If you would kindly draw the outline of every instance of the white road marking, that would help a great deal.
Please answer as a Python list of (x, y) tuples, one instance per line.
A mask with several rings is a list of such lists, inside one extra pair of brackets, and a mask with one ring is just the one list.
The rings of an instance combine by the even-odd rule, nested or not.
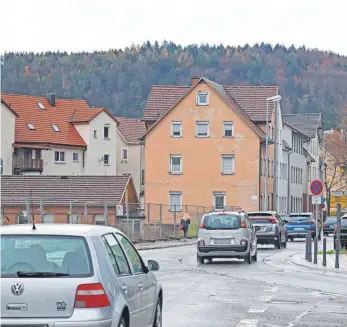
[(295, 318), (293, 321), (289, 322), (287, 327), (294, 327), (296, 324), (298, 322), (305, 316), (311, 312), (314, 309), (320, 305), (323, 301), (319, 301), (308, 309), (304, 311), (304, 312), (297, 316)]
[(260, 296), (259, 299), (259, 301), (268, 302), (274, 297), (272, 296)]
[(278, 291), (278, 286), (273, 286), (273, 287), (265, 289), (263, 290), (266, 292), (274, 292)]
[(241, 320), (239, 324), (238, 323), (236, 327), (257, 327), (258, 323), (258, 320), (256, 319), (244, 319), (242, 320)]
[(268, 306), (261, 306), (257, 307), (251, 307), (248, 312), (251, 313), (262, 313), (266, 311), (267, 307)]

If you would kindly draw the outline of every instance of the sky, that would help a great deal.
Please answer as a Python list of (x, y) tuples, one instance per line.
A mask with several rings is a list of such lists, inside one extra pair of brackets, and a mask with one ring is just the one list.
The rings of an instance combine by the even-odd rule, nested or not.
[(148, 40), (152, 42), (167, 40), (183, 45), (207, 43), (211, 44), (238, 45), (261, 43), (292, 45), (331, 51), (347, 56), (347, 25), (345, 16), (347, 2), (343, 0), (276, 0), (212, 0), (176, 0), (172, 1), (162, 0), (2, 0), (0, 6), (1, 15), (0, 24), (0, 51), (32, 51), (36, 52), (57, 50), (70, 52), (103, 50), (123, 48), (132, 44), (141, 44)]

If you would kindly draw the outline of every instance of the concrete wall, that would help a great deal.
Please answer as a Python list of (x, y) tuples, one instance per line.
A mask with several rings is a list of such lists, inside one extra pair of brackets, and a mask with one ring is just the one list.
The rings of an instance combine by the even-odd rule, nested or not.
[(15, 140), (15, 120), (16, 116), (9, 108), (2, 103), (1, 104), (0, 122), (1, 130), (1, 157), (0, 157), (3, 161), (3, 175), (12, 175), (13, 163), (12, 164), (13, 152), (13, 144)]

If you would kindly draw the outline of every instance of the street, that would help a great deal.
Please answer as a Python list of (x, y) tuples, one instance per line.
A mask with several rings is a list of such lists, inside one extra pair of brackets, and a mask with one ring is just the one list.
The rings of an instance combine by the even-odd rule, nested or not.
[[(311, 327), (346, 326), (347, 313), (346, 309), (347, 301), (347, 288), (346, 279), (347, 275), (331, 271), (327, 272), (303, 267), (293, 264), (290, 260), (292, 256), (304, 251), (305, 241), (297, 240), (293, 242), (288, 242), (286, 249), (276, 250), (271, 246), (258, 246), (258, 262), (254, 262), (250, 265), (246, 264), (241, 260), (218, 260), (198, 266), (196, 262), (196, 249), (194, 245), (162, 249), (140, 251), (144, 260), (153, 259), (160, 263), (160, 271), (156, 274), (164, 289), (163, 327), (184, 327), (188, 326), (215, 327)], [(330, 249), (332, 242), (330, 236), (327, 241)]]

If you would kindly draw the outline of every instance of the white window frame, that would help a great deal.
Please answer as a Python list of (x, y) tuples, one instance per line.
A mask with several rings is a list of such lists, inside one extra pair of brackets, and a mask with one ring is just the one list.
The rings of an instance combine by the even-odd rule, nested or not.
[(94, 139), (97, 139), (97, 130), (94, 130), (93, 133)]
[[(104, 166), (110, 166), (110, 154), (107, 153), (103, 155), (103, 162)], [(105, 163), (105, 156), (108, 156), (108, 163)]]
[[(73, 152), (73, 162), (79, 162), (79, 153), (77, 152)], [(77, 159), (74, 158), (75, 154), (77, 154)]]
[[(121, 162), (127, 162), (128, 160), (128, 148), (121, 148)], [(126, 153), (126, 158), (124, 158), (124, 153)]]
[[(234, 122), (232, 121), (224, 121), (223, 124), (223, 137), (228, 138), (233, 138), (234, 136)], [(227, 129), (226, 128), (227, 126), (231, 126), (231, 131), (232, 135), (231, 136), (227, 136), (226, 133)]]
[[(182, 126), (182, 122), (180, 121), (172, 121), (171, 124), (171, 137), (178, 138), (182, 137), (183, 131)], [(174, 126), (176, 125), (180, 127), (180, 135), (174, 135)]]
[(34, 125), (32, 124), (34, 123), (27, 123), (28, 128), (31, 130), (36, 130)]
[[(182, 174), (183, 172), (183, 156), (180, 154), (170, 154), (169, 161), (169, 170), (170, 174)], [(180, 158), (180, 171), (173, 171), (172, 159), (174, 158)]]
[[(66, 163), (65, 158), (66, 156), (65, 151), (54, 151), (54, 162), (57, 163), (63, 164)], [(60, 160), (61, 158), (61, 153), (64, 153), (64, 160)], [(59, 153), (59, 159), (57, 162), (56, 157), (56, 153)]]
[[(221, 210), (225, 208), (226, 206), (226, 192), (213, 192), (213, 208), (216, 210)], [(221, 197), (219, 196), (223, 196), (223, 206), (225, 207), (221, 208), (216, 208), (216, 197)]]
[[(209, 92), (207, 91), (198, 91), (196, 95), (196, 102), (198, 106), (205, 106), (209, 105)], [(200, 102), (200, 95), (206, 95), (206, 103)]]
[(38, 107), (42, 110), (45, 110), (46, 109), (44, 105), (40, 102), (37, 102)]
[[(221, 156), (221, 171), (222, 175), (234, 175), (235, 173), (235, 158), (234, 154), (225, 154)], [(223, 159), (233, 159), (233, 165), (232, 172), (224, 172), (223, 167), (224, 166), (223, 163)]]
[[(53, 214), (44, 214), (43, 217), (42, 223), (54, 223), (55, 221), (55, 215)], [(45, 222), (45, 217), (48, 218), (52, 218), (53, 216), (53, 222), (52, 220), (46, 221)]]
[[(104, 139), (106, 140), (110, 140), (110, 124), (105, 124), (104, 127)], [(108, 130), (108, 134), (107, 132), (108, 135), (106, 138), (105, 134), (105, 128), (109, 129)]]
[(52, 129), (56, 132), (60, 132), (60, 131), (59, 127), (55, 124), (51, 124)]
[(182, 192), (178, 191), (170, 191), (169, 194), (169, 211), (171, 212), (175, 212), (175, 208), (171, 201), (171, 196), (179, 196), (179, 205), (176, 205), (176, 212), (178, 212), (182, 211)]
[[(210, 133), (210, 126), (209, 121), (196, 121), (195, 127), (195, 131), (196, 137), (201, 138), (208, 138), (210, 134), (209, 131)], [(207, 125), (207, 135), (198, 135), (198, 130), (200, 125)]]

